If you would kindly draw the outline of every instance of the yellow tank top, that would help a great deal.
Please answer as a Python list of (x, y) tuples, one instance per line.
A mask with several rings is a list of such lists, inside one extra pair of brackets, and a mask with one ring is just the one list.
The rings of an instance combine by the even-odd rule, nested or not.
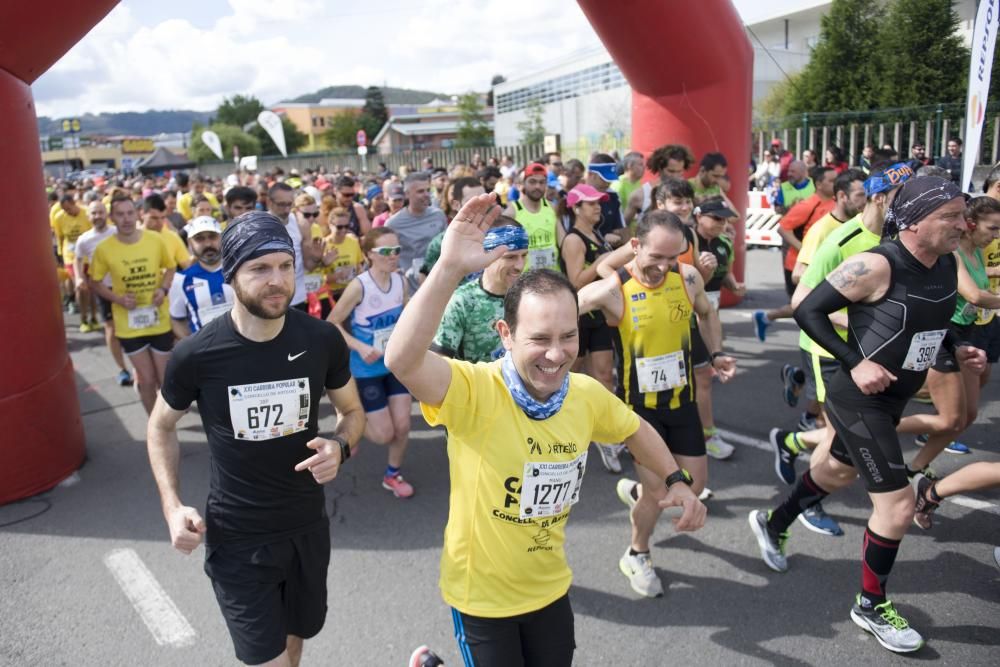
[[(995, 240), (986, 247), (983, 252), (985, 260), (985, 268), (988, 270), (1000, 266), (1000, 241)], [(993, 320), (996, 315), (997, 311), (990, 309), (978, 308), (976, 324), (981, 325), (987, 324)], [(1000, 293), (1000, 278), (989, 278), (989, 288), (992, 293)]]
[(528, 256), (523, 270), (546, 268), (561, 272), (559, 264), (559, 254), (556, 229), (557, 221), (555, 212), (543, 197), (538, 213), (529, 212), (518, 200), (514, 202), (515, 210), (515, 218), (525, 229), (529, 238)]
[(695, 400), (693, 371), (691, 361), (691, 332), (693, 308), (678, 267), (672, 269), (658, 286), (649, 287), (644, 285), (624, 267), (618, 270), (624, 304), (623, 318), (617, 324), (618, 369), (620, 381), (619, 395), (627, 404), (654, 410), (678, 408)]

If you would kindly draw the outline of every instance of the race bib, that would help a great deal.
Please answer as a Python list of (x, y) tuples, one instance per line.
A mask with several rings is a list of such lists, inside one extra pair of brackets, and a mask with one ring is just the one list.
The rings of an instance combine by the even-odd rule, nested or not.
[(925, 371), (933, 365), (947, 331), (946, 329), (942, 329), (915, 333), (913, 337), (905, 359), (902, 366), (903, 369), (913, 371)]
[(387, 343), (393, 330), (393, 327), (384, 327), (386, 328), (375, 329), (373, 333), (373, 338), (372, 347), (374, 348), (384, 355)]
[(579, 500), (579, 495), (586, 466), (587, 451), (572, 461), (562, 462), (529, 462), (525, 464), (523, 482), (520, 497), (520, 518), (525, 519), (557, 515), (567, 510)]
[(984, 325), (990, 323), (996, 315), (997, 311), (996, 309), (979, 308), (977, 312), (977, 319), (975, 324), (980, 325)]
[(969, 318), (977, 314), (977, 308), (973, 303), (966, 302), (962, 310), (961, 315), (965, 318)]
[(325, 275), (309, 273), (304, 276), (305, 291), (308, 293), (314, 293), (321, 289), (325, 280)]
[(310, 412), (310, 392), (309, 377), (294, 379), (233, 386), (228, 386), (229, 404), (233, 433), (237, 440), (260, 441), (286, 436), (306, 430)]
[(639, 358), (635, 360), (638, 379), (639, 392), (644, 393), (655, 393), (687, 385), (686, 368), (683, 352), (680, 351), (654, 357)]
[(155, 326), (159, 323), (159, 309), (155, 307), (150, 306), (148, 307), (138, 307), (127, 311), (128, 317), (128, 327), (131, 329), (143, 329)]
[(528, 265), (531, 269), (552, 268), (557, 268), (555, 248), (541, 248), (528, 251)]
[(721, 291), (706, 291), (706, 296), (712, 307), (714, 310), (718, 311), (720, 307)]
[(198, 314), (202, 327), (203, 327), (221, 315), (228, 313), (232, 309), (233, 303), (222, 303), (203, 307), (198, 309)]

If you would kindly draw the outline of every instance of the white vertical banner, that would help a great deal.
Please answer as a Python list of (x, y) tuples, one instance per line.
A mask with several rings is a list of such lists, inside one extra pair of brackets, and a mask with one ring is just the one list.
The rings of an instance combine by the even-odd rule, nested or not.
[(962, 177), (960, 185), (963, 189), (969, 187), (979, 152), (988, 99), (989, 90), (1000, 8), (997, 0), (980, 0), (972, 39), (969, 79)]
[(209, 148), (217, 157), (219, 160), (223, 160), (223, 153), (220, 139), (216, 132), (209, 130), (204, 130), (201, 135), (201, 139), (205, 146)]
[(257, 119), (259, 124), (264, 128), (284, 157), (287, 157), (285, 138), (283, 128), (280, 117), (275, 113), (269, 110), (265, 110), (260, 112)]

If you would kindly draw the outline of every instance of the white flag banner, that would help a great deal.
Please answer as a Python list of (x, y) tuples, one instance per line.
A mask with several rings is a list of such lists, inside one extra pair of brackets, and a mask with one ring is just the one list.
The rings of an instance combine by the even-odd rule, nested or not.
[(247, 156), (240, 158), (239, 165), (239, 169), (246, 171), (257, 171), (257, 161), (258, 159), (256, 155), (251, 156)]
[(201, 139), (205, 145), (207, 147), (217, 156), (219, 160), (223, 160), (223, 155), (221, 143), (219, 136), (213, 131), (207, 130), (202, 132)]
[(280, 117), (270, 110), (265, 110), (259, 113), (257, 120), (259, 124), (263, 127), (279, 149), (283, 156), (287, 157), (287, 153), (283, 128)]
[(979, 153), (988, 97), (1000, 9), (998, 0), (981, 0), (975, 22), (972, 42), (967, 107), (961, 188), (969, 187), (973, 174), (973, 170)]

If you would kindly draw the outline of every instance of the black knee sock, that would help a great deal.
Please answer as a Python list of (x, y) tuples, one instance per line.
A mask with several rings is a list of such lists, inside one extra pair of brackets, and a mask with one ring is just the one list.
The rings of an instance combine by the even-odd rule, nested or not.
[(886, 582), (893, 566), (901, 541), (883, 537), (873, 532), (870, 528), (866, 528), (863, 544), (862, 563), (862, 592), (860, 600), (862, 608), (871, 609), (886, 601)]
[(781, 505), (772, 512), (768, 522), (768, 531), (775, 539), (780, 533), (785, 532), (799, 514), (828, 495), (828, 493), (817, 485), (811, 477), (811, 471), (807, 471), (799, 479), (796, 485)]

